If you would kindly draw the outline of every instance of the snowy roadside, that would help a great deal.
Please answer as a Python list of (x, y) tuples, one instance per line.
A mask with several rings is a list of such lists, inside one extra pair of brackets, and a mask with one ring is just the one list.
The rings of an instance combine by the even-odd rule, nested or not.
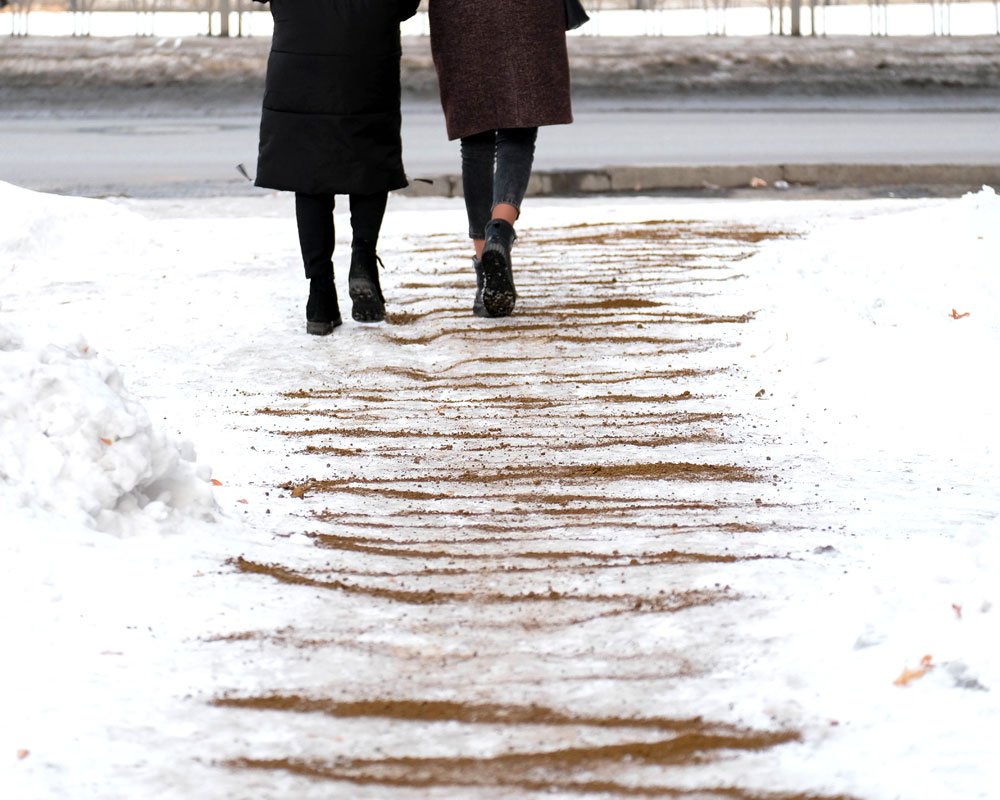
[[(987, 190), (944, 203), (856, 205), (846, 219), (813, 222), (809, 238), (772, 247), (752, 263), (764, 309), (745, 344), (767, 393), (757, 412), (766, 428), (781, 431), (783, 457), (802, 466), (802, 490), (812, 490), (816, 525), (829, 507), (829, 557), (841, 575), (831, 582), (825, 604), (798, 609), (792, 596), (767, 624), (768, 630), (799, 630), (784, 657), (790, 685), (803, 673), (824, 677), (803, 694), (809, 704), (849, 726), (850, 734), (830, 741), (826, 756), (870, 771), (866, 783), (856, 789), (862, 797), (993, 797), (1000, 775), (985, 740), (998, 723), (1000, 671), (997, 577), (1000, 573), (1000, 497), (998, 493), (1000, 432), (994, 363), (1000, 342), (1000, 197)], [(880, 678), (894, 670), (906, 688), (895, 688)]]
[[(262, 398), (319, 383), (350, 359), (431, 369), (435, 345), (396, 347), (350, 323), (328, 341), (308, 341), (301, 333), (300, 294), (290, 202), (285, 197), (109, 203), (34, 195), (0, 183), (0, 298), (0, 516), (0, 575), (5, 627), (17, 653), (2, 691), (5, 721), (0, 729), (0, 782), (24, 797), (221, 797), (246, 785), (231, 776), (211, 790), (201, 783), (217, 754), (198, 750), (205, 729), (228, 740), (246, 736), (222, 712), (202, 709), (206, 692), (240, 689), (240, 668), (221, 663), (204, 639), (256, 629), (317, 610), (312, 597), (235, 575), (222, 564), (236, 553), (271, 561), (303, 542), (295, 504), (272, 494), (277, 483), (301, 478), (302, 457), (275, 463), (271, 433), (251, 416)], [(723, 396), (753, 426), (742, 432), (748, 461), (781, 463), (789, 536), (780, 543), (819, 542), (781, 567), (774, 584), (740, 586), (758, 598), (752, 619), (719, 607), (720, 653), (729, 673), (713, 676), (738, 722), (789, 722), (803, 728), (806, 742), (756, 766), (758, 784), (847, 793), (870, 800), (987, 798), (999, 780), (990, 735), (1000, 721), (996, 577), (1000, 562), (996, 449), (1000, 435), (989, 367), (1000, 343), (1000, 200), (987, 191), (959, 200), (771, 203), (637, 198), (535, 202), (524, 233), (596, 220), (613, 226), (668, 219), (767, 225), (810, 234), (799, 240), (773, 242), (741, 266), (749, 278), (730, 285), (728, 299), (759, 310), (735, 356), (742, 374)], [(423, 273), (422, 240), (461, 230), (461, 209), (452, 201), (394, 198), (383, 247), (391, 285)], [(926, 654), (934, 666), (894, 687), (904, 667), (917, 669)], [(158, 431), (194, 440), (201, 461)], [(120, 389), (112, 361), (149, 413)], [(723, 776), (741, 774), (737, 759), (714, 767)], [(108, 496), (93, 476), (114, 479), (115, 492)], [(221, 484), (209, 500), (208, 463)], [(268, 663), (256, 669), (279, 673), (290, 665)], [(666, 700), (683, 708), (689, 696)]]
[[(691, 105), (721, 97), (753, 107), (782, 101), (792, 108), (824, 98), (853, 98), (885, 103), (911, 97), (934, 107), (950, 106), (995, 109), (1000, 75), (1000, 53), (995, 36), (905, 37), (833, 36), (818, 38), (751, 36), (650, 36), (573, 36), (569, 42), (574, 89), (579, 97), (602, 97), (632, 103), (645, 98), (674, 105)], [(185, 37), (29, 37), (8, 39), (0, 51), (0, 100), (4, 114), (34, 116), (64, 113), (95, 115), (118, 108), (138, 116), (175, 113), (178, 107), (197, 113), (218, 114), (228, 108), (259, 108), (269, 43), (268, 37), (225, 40), (196, 36)], [(402, 86), (404, 97), (437, 100), (437, 82), (427, 36), (403, 37)]]
[[(95, 743), (112, 739), (112, 730), (134, 724), (136, 714), (162, 722), (169, 707), (191, 690), (190, 665), (181, 654), (190, 638), (199, 634), (202, 619), (225, 615), (226, 598), (206, 599), (201, 575), (218, 569), (217, 547), (247, 539), (247, 529), (222, 513), (213, 494), (210, 466), (198, 461), (192, 443), (165, 433), (161, 421), (151, 419), (143, 400), (128, 389), (129, 378), (80, 333), (92, 328), (93, 306), (68, 322), (62, 310), (79, 288), (105, 297), (121, 286), (112, 282), (117, 271), (151, 263), (150, 228), (142, 217), (106, 203), (34, 194), (2, 184), (0, 200), (6, 222), (0, 234), (3, 285), (0, 330), (0, 604), (6, 637), (0, 747), (9, 756), (0, 766), (0, 784), (6, 797), (98, 796), (102, 779), (118, 758), (134, 764), (136, 752), (103, 752)], [(9, 314), (11, 302), (25, 302), (22, 314)]]

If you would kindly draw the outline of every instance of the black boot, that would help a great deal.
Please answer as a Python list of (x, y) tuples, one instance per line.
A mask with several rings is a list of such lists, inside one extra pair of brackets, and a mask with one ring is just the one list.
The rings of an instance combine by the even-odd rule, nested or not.
[(322, 336), (331, 334), (334, 329), (342, 324), (337, 295), (331, 272), (330, 276), (310, 279), (310, 291), (306, 309), (307, 323), (307, 334)]
[(478, 317), (489, 317), (483, 303), (483, 277), (482, 262), (477, 258), (473, 257), (473, 264), (476, 276), (477, 289), (472, 310), (473, 314)]
[(378, 268), (380, 263), (373, 243), (357, 242), (352, 245), (352, 255), (349, 276), (349, 293), (353, 303), (352, 316), (355, 321), (368, 323), (385, 321), (385, 302), (380, 286)]
[(507, 317), (513, 312), (517, 297), (513, 279), (511, 260), (511, 250), (516, 236), (513, 226), (504, 220), (496, 219), (488, 223), (485, 230), (485, 245), (481, 261), (483, 282), (482, 297), (484, 309), (488, 317)]

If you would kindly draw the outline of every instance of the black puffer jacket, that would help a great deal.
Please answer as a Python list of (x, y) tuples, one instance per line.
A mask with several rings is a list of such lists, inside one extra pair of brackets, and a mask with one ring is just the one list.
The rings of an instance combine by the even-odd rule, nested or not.
[(256, 184), (262, 187), (306, 193), (367, 194), (406, 187), (400, 133), (400, 44), (399, 23), (415, 14), (420, 0), (270, 0), (274, 29), (263, 104)]

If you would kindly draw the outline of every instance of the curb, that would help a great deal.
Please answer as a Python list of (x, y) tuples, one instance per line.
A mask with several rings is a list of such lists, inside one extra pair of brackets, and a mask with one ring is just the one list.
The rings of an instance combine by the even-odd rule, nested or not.
[[(535, 197), (598, 194), (630, 194), (677, 190), (749, 189), (760, 179), (770, 186), (782, 181), (792, 186), (832, 188), (855, 188), (885, 186), (966, 186), (977, 189), (984, 184), (1000, 186), (1000, 163), (987, 165), (965, 164), (867, 164), (832, 163), (826, 164), (607, 167), (602, 169), (541, 171), (534, 173), (527, 193)], [(400, 194), (416, 197), (462, 197), (462, 183), (460, 175), (444, 175), (431, 178), (417, 178)]]

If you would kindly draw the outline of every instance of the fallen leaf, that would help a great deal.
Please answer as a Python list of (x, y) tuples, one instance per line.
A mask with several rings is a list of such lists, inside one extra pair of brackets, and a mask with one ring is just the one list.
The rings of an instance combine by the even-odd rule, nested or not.
[(906, 686), (927, 674), (928, 670), (926, 669), (920, 668), (913, 670), (905, 667), (899, 677), (894, 681), (894, 685), (899, 686)]
[(223, 486), (222, 482), (218, 480), (213, 478), (212, 480), (211, 478), (211, 484), (215, 486)]
[(764, 397), (766, 393), (764, 389), (760, 389), (755, 395), (756, 398), (760, 398)]
[(934, 666), (931, 655), (925, 655), (920, 662), (920, 666), (916, 669), (905, 668), (900, 675), (893, 683), (897, 686), (907, 686), (912, 682), (921, 678), (927, 674)]
[(247, 504), (250, 502), (246, 499), (239, 499), (237, 502), (241, 504)]
[(110, 446), (114, 443), (113, 442), (112, 440), (108, 438), (101, 437), (100, 440), (104, 445)]
[(965, 312), (961, 313), (957, 312), (957, 310), (953, 308), (950, 315), (952, 319), (957, 320), (970, 316), (971, 312)]
[(958, 604), (952, 604), (952, 608), (954, 611), (958, 619), (962, 619), (962, 606)]
[(18, 760), (24, 760), (30, 755), (30, 751), (26, 749), (19, 749), (16, 753)]

